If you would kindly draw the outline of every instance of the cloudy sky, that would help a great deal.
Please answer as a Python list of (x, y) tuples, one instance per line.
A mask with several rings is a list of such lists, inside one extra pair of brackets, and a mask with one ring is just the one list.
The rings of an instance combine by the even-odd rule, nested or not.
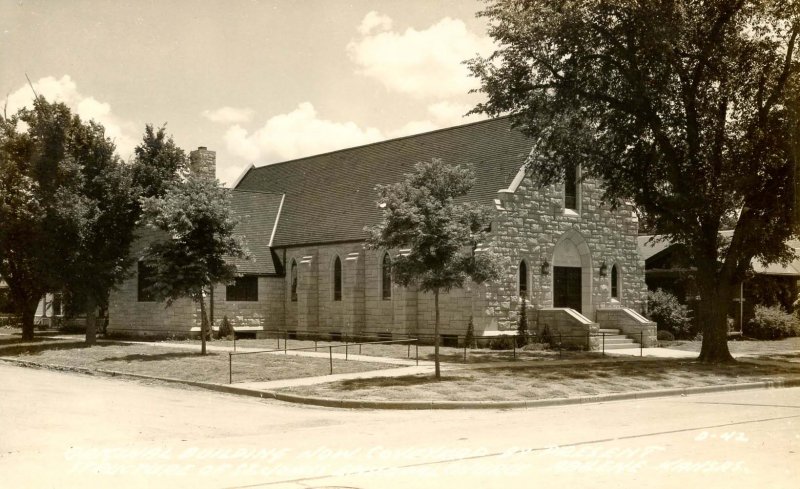
[(472, 121), (462, 116), (480, 99), (466, 92), (476, 84), (460, 62), (479, 53), (491, 53), (492, 44), (485, 34), (485, 22), (474, 15), (483, 6), (478, 0), (207, 0), (144, 0), (128, 1), (94, 0), (0, 0), (0, 91), (7, 100), (9, 114), (33, 99), (24, 75), (29, 75), (37, 92), (51, 100), (65, 101), (79, 115), (102, 123), (127, 161), (147, 124), (164, 125), (186, 151), (203, 145), (217, 151), (217, 177), (230, 184), (252, 163), (257, 166)]

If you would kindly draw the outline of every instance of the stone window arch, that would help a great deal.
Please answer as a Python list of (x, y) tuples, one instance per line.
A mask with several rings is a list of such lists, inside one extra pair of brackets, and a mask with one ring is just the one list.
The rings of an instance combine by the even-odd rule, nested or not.
[(524, 298), (528, 298), (528, 267), (526, 262), (524, 259), (520, 261), (518, 271), (518, 287), (519, 297)]
[(333, 301), (342, 301), (342, 265), (340, 257), (336, 256), (334, 261), (333, 268)]
[(391, 257), (387, 251), (383, 256), (381, 267), (381, 290), (382, 300), (391, 300), (392, 294), (391, 288), (392, 284), (391, 274), (392, 268)]
[(297, 269), (297, 265), (296, 260), (293, 259), (291, 264), (290, 271), (290, 277), (291, 285), (290, 283), (291, 297), (291, 302), (297, 302), (298, 298), (297, 294), (298, 282)]

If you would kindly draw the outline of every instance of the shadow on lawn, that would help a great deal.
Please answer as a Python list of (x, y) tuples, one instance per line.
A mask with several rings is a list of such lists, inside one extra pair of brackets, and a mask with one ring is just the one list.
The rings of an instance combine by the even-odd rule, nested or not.
[(140, 361), (144, 362), (149, 361), (157, 361), (193, 357), (209, 359), (215, 359), (220, 355), (210, 352), (206, 355), (201, 355), (199, 351), (190, 351), (188, 352), (172, 352), (153, 354), (132, 354), (123, 356), (103, 358), (103, 359), (98, 360), (104, 362), (113, 362), (117, 361), (128, 362), (136, 362)]
[[(0, 338), (0, 356), (14, 357), (24, 355), (35, 355), (47, 351), (70, 350), (77, 350), (89, 348), (83, 340), (56, 340), (48, 338), (34, 338), (34, 340), (24, 342), (18, 337), (13, 338)], [(124, 343), (108, 342), (102, 342), (91, 345), (91, 348), (103, 348), (113, 346), (124, 345)]]
[(437, 381), (434, 376), (432, 374), (424, 376), (417, 376), (383, 377), (364, 379), (354, 379), (341, 381), (340, 386), (342, 390), (353, 390), (366, 389), (380, 387), (400, 387), (431, 384), (436, 384), (440, 382), (464, 380), (469, 377), (451, 376), (442, 376), (441, 381)]

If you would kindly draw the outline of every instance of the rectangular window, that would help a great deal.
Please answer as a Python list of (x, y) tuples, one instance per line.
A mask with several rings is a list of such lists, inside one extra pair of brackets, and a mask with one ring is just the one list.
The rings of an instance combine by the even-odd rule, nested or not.
[(241, 277), (236, 277), (234, 284), (226, 286), (226, 301), (230, 302), (239, 301), (258, 301), (258, 277), (254, 275), (249, 275)]
[(138, 302), (156, 302), (153, 294), (146, 289), (152, 284), (154, 274), (154, 270), (143, 261), (139, 261), (137, 271), (137, 298)]
[(578, 210), (578, 169), (576, 165), (570, 165), (565, 169), (564, 192), (565, 198), (564, 205), (565, 209)]

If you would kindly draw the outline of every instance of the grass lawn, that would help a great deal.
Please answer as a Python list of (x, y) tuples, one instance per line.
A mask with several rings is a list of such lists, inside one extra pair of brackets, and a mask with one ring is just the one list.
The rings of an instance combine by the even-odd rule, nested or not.
[[(774, 357), (775, 359), (788, 358), (800, 358), (800, 337), (794, 337), (781, 340), (771, 341), (743, 340), (728, 341), (729, 350), (734, 354), (745, 354), (749, 356), (763, 358), (765, 359)], [(662, 346), (672, 349), (700, 352), (702, 341), (689, 341), (677, 340), (673, 342), (666, 343)]]
[[(199, 354), (199, 349), (173, 348), (151, 345), (135, 345), (113, 342), (101, 342), (90, 348), (85, 347), (81, 338), (73, 340), (60, 340), (44, 337), (37, 338), (32, 342), (21, 343), (19, 335), (11, 336), (0, 336), (0, 356), (52, 365), (106, 370), (159, 377), (201, 382), (228, 383), (228, 353), (212, 352), (204, 356)], [(233, 358), (233, 382), (252, 381), (263, 381), (326, 375), (330, 373), (329, 358), (298, 357), (270, 354), (241, 355)], [(333, 373), (345, 373), (384, 369), (394, 367), (391, 365), (333, 359)]]
[(602, 361), (579, 365), (549, 363), (486, 368), (466, 368), (443, 372), (443, 380), (439, 383), (430, 375), (407, 376), (398, 378), (352, 380), (302, 387), (282, 389), (281, 392), (317, 397), (359, 400), (391, 400), (395, 401), (432, 400), (468, 401), (473, 400), (527, 400), (577, 397), (622, 392), (727, 384), (800, 377), (800, 365), (784, 364), (759, 365), (741, 362), (730, 365), (709, 366), (686, 360), (660, 359), (653, 360)]

